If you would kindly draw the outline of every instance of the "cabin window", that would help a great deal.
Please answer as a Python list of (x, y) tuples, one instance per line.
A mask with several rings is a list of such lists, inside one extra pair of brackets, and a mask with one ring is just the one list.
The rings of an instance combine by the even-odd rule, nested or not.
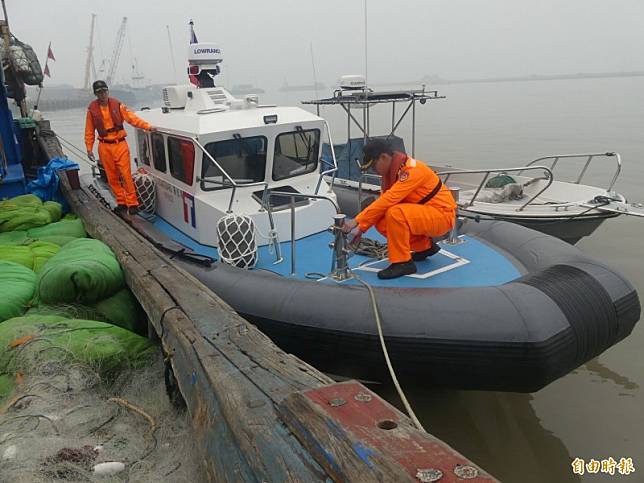
[(192, 185), (193, 181), (195, 153), (194, 145), (191, 140), (168, 137), (168, 157), (171, 175), (175, 178), (188, 185)]
[(136, 132), (137, 143), (138, 153), (139, 158), (142, 163), (148, 166), (150, 165), (150, 153), (149, 144), (146, 132), (142, 130), (138, 129)]
[[(236, 135), (233, 139), (206, 144), (205, 149), (217, 162), (228, 175), (237, 183), (250, 183), (264, 181), (265, 177), (267, 142), (267, 138), (263, 136), (243, 137)], [(226, 188), (231, 186), (230, 182), (205, 153), (203, 159), (201, 189), (206, 190), (214, 190)]]
[(275, 143), (275, 150), (272, 176), (274, 180), (280, 180), (303, 174), (312, 172), (317, 169), (319, 149), (320, 132), (318, 129), (304, 130), (300, 128), (293, 132), (284, 133), (277, 136)]
[(163, 135), (159, 133), (152, 133), (151, 137), (153, 154), (154, 167), (157, 171), (166, 172), (166, 160), (165, 145)]

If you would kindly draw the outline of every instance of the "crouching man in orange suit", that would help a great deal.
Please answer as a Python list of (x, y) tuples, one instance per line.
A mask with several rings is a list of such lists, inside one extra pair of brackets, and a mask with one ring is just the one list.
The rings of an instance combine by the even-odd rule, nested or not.
[(132, 179), (130, 153), (126, 138), (127, 134), (123, 126), (124, 120), (135, 127), (151, 131), (156, 130), (150, 124), (133, 114), (126, 106), (116, 99), (109, 97), (108, 85), (103, 80), (97, 80), (93, 85), (93, 90), (97, 98), (89, 104), (86, 120), (85, 131), (85, 140), (88, 158), (95, 162), (93, 151), (95, 140), (95, 132), (98, 132), (98, 154), (106, 173), (107, 178), (117, 203), (115, 210), (119, 214), (127, 211), (132, 215), (138, 212), (138, 201), (135, 187)]
[(404, 153), (392, 150), (385, 141), (375, 139), (367, 142), (363, 148), (364, 158), (362, 169), (366, 170), (373, 165), (376, 172), (382, 176), (381, 194), (379, 198), (357, 215), (355, 219), (345, 222), (344, 231), (359, 236), (373, 226), (387, 238), (390, 265), (385, 269), (377, 273), (380, 279), (391, 279), (416, 273), (415, 261), (421, 261), (438, 252), (441, 248), (433, 242), (431, 238), (442, 236), (452, 229), (455, 219), (456, 203), (448, 188), (444, 186), (435, 172), (425, 164), (408, 156)]

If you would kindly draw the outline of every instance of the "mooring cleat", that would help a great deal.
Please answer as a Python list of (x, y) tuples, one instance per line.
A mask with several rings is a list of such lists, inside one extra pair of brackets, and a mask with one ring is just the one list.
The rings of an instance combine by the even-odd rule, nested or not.
[(394, 263), (390, 264), (386, 269), (379, 271), (377, 275), (379, 279), (393, 279), (401, 277), (406, 275), (410, 275), (416, 273), (417, 269), (415, 264), (413, 260), (410, 260), (406, 262)]

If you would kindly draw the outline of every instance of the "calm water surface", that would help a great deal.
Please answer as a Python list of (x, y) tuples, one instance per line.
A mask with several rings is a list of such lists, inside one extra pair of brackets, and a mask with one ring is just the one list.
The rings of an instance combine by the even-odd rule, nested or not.
[[(555, 482), (576, 481), (569, 464), (576, 457), (586, 459), (633, 457), (637, 472), (622, 480), (644, 481), (644, 395), (641, 388), (644, 384), (644, 326), (638, 325), (627, 339), (569, 375), (532, 394), (440, 390), (425, 386), (422, 381), (405, 388), (415, 409), (426, 428), (502, 480), (512, 482)], [(517, 166), (542, 155), (559, 153), (616, 151), (622, 154), (624, 169), (615, 189), (636, 201), (644, 201), (644, 78), (629, 78), (437, 86), (446, 98), (417, 108), (416, 156), (420, 159), (438, 161), (461, 167), (506, 167)], [(582, 240), (577, 246), (622, 273), (644, 294), (644, 219), (620, 217), (606, 222), (592, 237)], [(84, 110), (46, 113), (55, 131), (82, 148)], [(346, 139), (346, 121), (337, 108), (324, 108), (321, 114), (331, 122), (335, 143)], [(608, 163), (591, 167), (585, 180), (590, 184), (603, 185), (609, 182), (614, 167)], [(261, 101), (295, 105), (302, 99), (315, 97), (314, 93), (267, 94), (261, 96)], [(372, 114), (372, 134), (384, 133), (391, 120), (390, 110), (377, 107)], [(614, 480), (618, 476), (586, 475), (580, 478), (585, 481)], [(395, 403), (397, 398), (389, 388), (378, 388), (383, 395)], [(408, 138), (410, 125), (403, 122), (398, 134)], [(580, 169), (572, 166), (565, 173), (572, 176)]]

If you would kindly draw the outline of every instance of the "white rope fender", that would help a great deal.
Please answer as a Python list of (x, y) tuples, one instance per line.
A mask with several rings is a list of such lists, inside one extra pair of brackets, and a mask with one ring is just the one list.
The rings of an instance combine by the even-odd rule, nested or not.
[(220, 261), (236, 267), (245, 269), (254, 267), (257, 261), (257, 246), (255, 234), (256, 230), (254, 222), (249, 216), (234, 214), (222, 216), (217, 223), (218, 247)]
[(139, 168), (133, 176), (133, 180), (139, 201), (141, 210), (150, 215), (154, 215), (156, 211), (156, 188), (154, 180), (148, 172), (142, 168)]

